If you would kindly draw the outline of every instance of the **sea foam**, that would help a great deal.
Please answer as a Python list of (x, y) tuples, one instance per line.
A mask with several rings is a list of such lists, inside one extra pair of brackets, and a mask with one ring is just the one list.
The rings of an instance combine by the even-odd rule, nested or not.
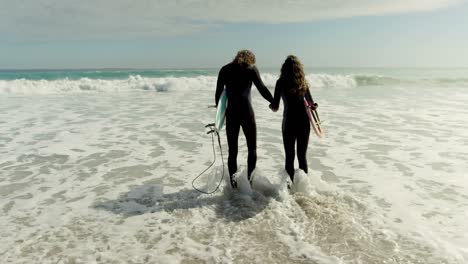
[[(139, 75), (131, 75), (125, 79), (97, 79), (85, 78), (77, 79), (37, 80), (24, 79), (6, 80), (0, 80), (0, 94), (56, 94), (79, 93), (107, 93), (141, 91), (154, 91), (158, 92), (215, 90), (217, 77), (203, 75), (191, 77), (143, 77)], [(409, 79), (399, 78), (377, 75), (350, 75), (317, 73), (307, 75), (306, 77), (312, 89), (335, 88), (354, 88), (362, 86), (444, 86), (442, 87), (452, 86), (463, 87), (468, 85), (468, 79), (460, 78)], [(262, 75), (262, 79), (267, 86), (273, 89), (279, 76), (267, 73)]]
[[(97, 79), (83, 78), (75, 80), (74, 79), (42, 80), (17, 79), (13, 80), (0, 80), (0, 94), (55, 94), (78, 93), (90, 93), (94, 92), (105, 93), (139, 91), (154, 91), (158, 92), (177, 91), (215, 90), (217, 77), (213, 76), (177, 77), (143, 77), (139, 75), (132, 75), (125, 79)], [(313, 74), (306, 76), (312, 88), (319, 88), (334, 87), (351, 88), (356, 86), (357, 84), (353, 76), (347, 75)], [(262, 74), (262, 78), (267, 86), (273, 89), (279, 76), (272, 74)]]

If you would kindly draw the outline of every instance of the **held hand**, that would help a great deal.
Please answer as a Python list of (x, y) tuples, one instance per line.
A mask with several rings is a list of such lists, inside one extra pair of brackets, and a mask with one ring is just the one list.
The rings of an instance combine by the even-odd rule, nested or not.
[(277, 112), (278, 110), (278, 108), (274, 108), (272, 104), (270, 104), (269, 107), (273, 112)]
[(318, 104), (316, 103), (312, 104), (311, 103), (311, 108), (312, 110), (316, 110), (318, 108)]

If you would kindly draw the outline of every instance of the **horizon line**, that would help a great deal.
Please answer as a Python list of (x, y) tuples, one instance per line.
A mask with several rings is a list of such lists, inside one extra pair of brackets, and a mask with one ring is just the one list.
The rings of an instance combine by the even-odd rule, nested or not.
[[(150, 68), (144, 67), (140, 68), (126, 67), (98, 67), (94, 68), (90, 67), (76, 68), (0, 68), (0, 72), (27, 71), (84, 71), (88, 70), (101, 71), (99, 70), (106, 71), (131, 70), (137, 71), (152, 70), (215, 70), (223, 66), (217, 67), (158, 67)], [(468, 66), (312, 66), (310, 67), (304, 67), (307, 69), (315, 68), (322, 69), (468, 69)], [(259, 69), (264, 68), (268, 69), (281, 68), (281, 66), (257, 66)]]

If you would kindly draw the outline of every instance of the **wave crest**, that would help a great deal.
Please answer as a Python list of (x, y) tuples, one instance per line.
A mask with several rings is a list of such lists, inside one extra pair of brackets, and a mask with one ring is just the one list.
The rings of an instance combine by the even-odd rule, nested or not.
[[(4, 80), (0, 80), (0, 94), (60, 94), (67, 93), (118, 92), (143, 91), (154, 91), (159, 92), (178, 91), (199, 90), (214, 91), (217, 77), (203, 75), (192, 77), (143, 77), (139, 75), (132, 75), (125, 79), (113, 79), (109, 80), (84, 78), (73, 80), (67, 78), (55, 80), (32, 80), (26, 79)], [(468, 78), (408, 79), (402, 79), (377, 75), (349, 75), (327, 74), (322, 73), (320, 74), (309, 74), (306, 77), (312, 89), (337, 88), (354, 88), (364, 86), (456, 86), (468, 87)], [(279, 75), (268, 74), (261, 74), (265, 84), (273, 90)]]
[(138, 90), (151, 90), (159, 92), (164, 92), (172, 90), (193, 90), (214, 89), (216, 82), (216, 78), (209, 76), (187, 77), (146, 78), (139, 75), (132, 75), (126, 79), (120, 80), (116, 79), (112, 80), (82, 78), (77, 80), (64, 79), (56, 80), (30, 80), (26, 79), (6, 80), (0, 80), (0, 94), (53, 94), (74, 93), (99, 92), (103, 93), (110, 92), (126, 92)]
[(455, 86), (464, 87), (468, 86), (468, 78), (424, 78), (420, 79), (402, 78), (398, 78), (379, 75), (355, 75), (353, 78), (355, 79), (357, 86), (440, 86), (444, 87), (451, 86)]

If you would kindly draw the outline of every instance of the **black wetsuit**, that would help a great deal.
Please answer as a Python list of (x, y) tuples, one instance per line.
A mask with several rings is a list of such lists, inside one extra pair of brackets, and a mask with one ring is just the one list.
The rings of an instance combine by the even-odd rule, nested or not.
[(228, 164), (229, 172), (231, 176), (237, 171), (238, 138), (240, 129), (242, 127), (246, 139), (248, 150), (248, 174), (249, 180), (251, 174), (255, 168), (257, 156), (256, 153), (256, 125), (254, 112), (251, 103), (251, 89), (253, 82), (262, 96), (271, 103), (273, 98), (267, 87), (264, 84), (261, 79), (257, 68), (253, 66), (231, 63), (222, 67), (218, 76), (215, 100), (217, 105), (224, 87), (225, 87), (228, 100), (226, 112), (226, 129), (229, 151)]
[(285, 169), (293, 181), (294, 178), (295, 143), (297, 142), (297, 155), (300, 169), (307, 173), (308, 169), (306, 154), (307, 154), (308, 143), (310, 131), (310, 122), (305, 109), (304, 102), (304, 97), (314, 104), (314, 103), (309, 90), (308, 89), (305, 95), (300, 95), (290, 92), (290, 85), (281, 79), (279, 79), (276, 84), (272, 106), (273, 109), (278, 109), (281, 97), (283, 98), (284, 106), (282, 129), (283, 141), (285, 152)]

